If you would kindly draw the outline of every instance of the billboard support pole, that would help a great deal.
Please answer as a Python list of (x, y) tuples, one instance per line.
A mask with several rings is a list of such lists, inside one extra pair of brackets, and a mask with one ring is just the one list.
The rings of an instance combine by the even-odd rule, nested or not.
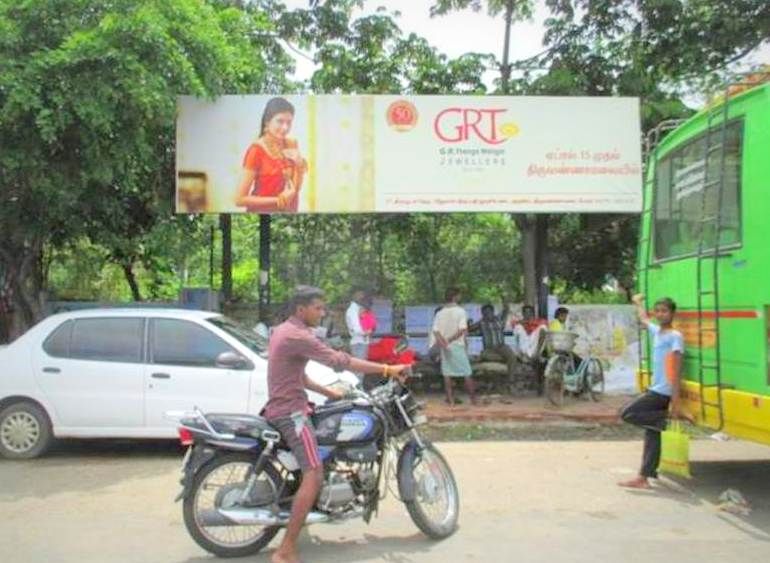
[(548, 300), (549, 288), (546, 282), (549, 278), (548, 263), (548, 241), (549, 219), (548, 214), (537, 214), (536, 219), (535, 228), (536, 232), (535, 237), (535, 261), (537, 292), (537, 307), (538, 315), (543, 318), (547, 318), (548, 308)]
[(232, 222), (230, 214), (220, 214), (220, 228), (222, 235), (222, 279), (221, 288), (223, 301), (228, 304), (232, 299)]
[(209, 289), (213, 291), (214, 283), (214, 253), (215, 233), (215, 229), (214, 225), (210, 225), (209, 232)]
[(271, 215), (267, 214), (259, 214), (259, 221), (260, 234), (259, 239), (259, 266), (260, 270), (259, 277), (259, 317), (260, 321), (269, 324), (270, 318), (269, 312), (270, 302), (270, 266), (271, 232)]

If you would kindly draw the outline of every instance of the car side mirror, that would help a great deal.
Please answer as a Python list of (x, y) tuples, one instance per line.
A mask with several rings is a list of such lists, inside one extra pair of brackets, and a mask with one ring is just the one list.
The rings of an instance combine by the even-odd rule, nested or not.
[(216, 359), (216, 366), (222, 368), (238, 370), (244, 370), (253, 369), (253, 366), (249, 360), (237, 353), (232, 351), (227, 351), (218, 355)]

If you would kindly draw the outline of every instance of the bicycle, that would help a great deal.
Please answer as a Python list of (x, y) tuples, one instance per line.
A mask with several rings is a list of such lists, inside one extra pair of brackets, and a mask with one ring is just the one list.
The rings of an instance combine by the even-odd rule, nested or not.
[(553, 355), (547, 361), (544, 373), (545, 395), (554, 406), (563, 407), (565, 392), (571, 392), (577, 396), (588, 394), (592, 401), (599, 401), (604, 391), (605, 384), (603, 368), (599, 359), (591, 355), (590, 350), (587, 356), (580, 360), (579, 365), (575, 366), (575, 357), (573, 350), (577, 334), (569, 332), (554, 332), (548, 331), (546, 336), (549, 346), (553, 351)]

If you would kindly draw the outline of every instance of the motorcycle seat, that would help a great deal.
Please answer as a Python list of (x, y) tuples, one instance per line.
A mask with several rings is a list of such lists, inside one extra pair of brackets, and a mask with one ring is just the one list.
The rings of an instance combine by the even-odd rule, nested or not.
[[(269, 430), (276, 431), (274, 427), (270, 425), (264, 417), (245, 414), (213, 413), (207, 413), (206, 417), (214, 430), (220, 433), (229, 433), (237, 436), (252, 437), (259, 437), (264, 430)], [(202, 421), (196, 421), (196, 426), (202, 429), (206, 429)]]

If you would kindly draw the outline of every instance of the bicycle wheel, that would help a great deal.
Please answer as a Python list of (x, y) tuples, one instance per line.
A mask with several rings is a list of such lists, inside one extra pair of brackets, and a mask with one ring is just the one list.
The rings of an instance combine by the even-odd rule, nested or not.
[(605, 389), (605, 381), (602, 364), (597, 358), (589, 358), (584, 374), (584, 388), (588, 393), (591, 400), (595, 401), (599, 401)]
[(568, 372), (570, 365), (569, 359), (565, 356), (560, 354), (556, 354), (549, 359), (544, 370), (544, 378), (545, 392), (546, 396), (551, 403), (560, 408), (564, 402), (564, 379)]

